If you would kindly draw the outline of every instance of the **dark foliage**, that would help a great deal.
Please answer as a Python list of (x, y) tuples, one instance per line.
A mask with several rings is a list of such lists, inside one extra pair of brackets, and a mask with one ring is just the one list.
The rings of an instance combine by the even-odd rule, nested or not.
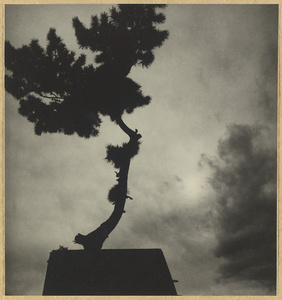
[(95, 59), (96, 63), (101, 63), (114, 69), (126, 76), (133, 65), (139, 64), (145, 67), (149, 67), (152, 63), (154, 59), (153, 49), (162, 45), (164, 40), (168, 38), (168, 31), (164, 30), (158, 30), (154, 25), (163, 23), (165, 20), (165, 15), (161, 13), (156, 13), (156, 8), (164, 8), (166, 5), (148, 5), (144, 4), (130, 5), (123, 4), (112, 8), (109, 14), (104, 13), (99, 17), (93, 15), (90, 28), (88, 29), (80, 22), (78, 18), (73, 18), (73, 26), (75, 30), (78, 43), (83, 48), (88, 48), (95, 52), (99, 53)]
[(106, 160), (114, 165), (115, 168), (120, 168), (122, 164), (126, 159), (130, 159), (134, 157), (134, 156), (138, 154), (140, 142), (138, 141), (134, 143), (125, 143), (121, 146), (116, 145), (118, 146), (108, 145), (107, 148), (107, 153)]
[(121, 185), (117, 184), (110, 189), (110, 190), (108, 194), (108, 200), (114, 204), (115, 202), (120, 200), (121, 199), (122, 199), (127, 196), (126, 195), (127, 191), (123, 189), (122, 189)]
[(92, 65), (85, 65), (86, 58), (83, 54), (77, 58), (73, 51), (68, 50), (62, 39), (57, 35), (55, 29), (51, 28), (47, 36), (47, 46), (44, 50), (35, 39), (28, 44), (16, 49), (9, 42), (5, 42), (5, 67), (13, 74), (5, 76), (5, 89), (20, 101), (19, 113), (35, 124), (35, 133), (39, 135), (46, 132), (53, 133), (58, 132), (70, 135), (76, 132), (79, 136), (87, 138), (98, 135), (101, 122), (99, 115), (108, 115), (114, 122), (125, 113), (132, 113), (137, 108), (150, 103), (150, 97), (142, 94), (140, 85), (126, 77), (132, 66), (137, 65), (148, 67), (154, 60), (153, 50), (161, 45), (168, 36), (168, 32), (159, 30), (154, 25), (164, 23), (165, 17), (162, 13), (156, 13), (156, 8), (163, 8), (163, 5), (119, 5), (111, 9), (109, 14), (103, 13), (100, 17), (92, 16), (91, 26), (87, 30), (77, 17), (73, 19), (73, 25), (78, 43), (83, 48), (90, 48), (95, 56), (95, 61), (99, 64), (96, 68)]

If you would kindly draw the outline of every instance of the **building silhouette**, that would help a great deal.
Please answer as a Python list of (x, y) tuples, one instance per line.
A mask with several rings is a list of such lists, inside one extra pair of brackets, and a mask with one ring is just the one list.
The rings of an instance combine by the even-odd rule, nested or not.
[(94, 255), (90, 255), (84, 250), (69, 250), (62, 247), (58, 250), (55, 250), (50, 253), (43, 292), (43, 295), (177, 295), (175, 287), (168, 267), (165, 258), (161, 249), (103, 249)]

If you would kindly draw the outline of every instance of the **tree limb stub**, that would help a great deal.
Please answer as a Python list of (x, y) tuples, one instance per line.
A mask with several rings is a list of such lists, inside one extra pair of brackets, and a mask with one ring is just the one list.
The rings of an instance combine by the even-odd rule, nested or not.
[(130, 140), (135, 139), (133, 140), (138, 140), (143, 136), (140, 134), (138, 134), (138, 130), (133, 131), (133, 130), (128, 127), (124, 122), (120, 116), (116, 121), (119, 126), (130, 138)]

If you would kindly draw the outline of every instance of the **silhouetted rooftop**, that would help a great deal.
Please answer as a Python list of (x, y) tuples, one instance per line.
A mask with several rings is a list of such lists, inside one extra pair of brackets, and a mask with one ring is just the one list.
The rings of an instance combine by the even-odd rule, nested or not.
[(44, 288), (43, 295), (177, 295), (168, 267), (161, 249), (103, 249), (94, 257), (89, 257), (84, 250), (55, 250), (50, 253), (47, 270)]

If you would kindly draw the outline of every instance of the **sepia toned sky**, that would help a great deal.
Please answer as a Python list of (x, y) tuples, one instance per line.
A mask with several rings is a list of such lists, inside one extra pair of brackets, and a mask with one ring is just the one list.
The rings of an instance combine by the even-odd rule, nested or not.
[[(125, 123), (142, 134), (140, 152), (132, 161), (129, 176), (129, 191), (134, 200), (126, 202), (126, 211), (117, 227), (104, 244), (104, 248), (162, 248), (173, 279), (180, 281), (175, 285), (179, 295), (275, 294), (272, 275), (255, 276), (255, 270), (262, 270), (273, 263), (273, 254), (264, 244), (274, 244), (275, 229), (269, 219), (275, 219), (275, 173), (277, 77), (277, 41), (278, 7), (273, 5), (168, 5), (165, 11), (168, 20), (161, 27), (169, 30), (170, 36), (163, 46), (155, 51), (156, 60), (149, 69), (134, 68), (128, 76), (141, 85), (144, 94), (152, 97), (151, 105), (136, 110), (133, 114), (124, 116)], [(107, 200), (108, 191), (115, 183), (114, 167), (105, 161), (106, 145), (127, 142), (127, 136), (105, 116), (98, 137), (87, 139), (59, 134), (34, 135), (33, 125), (17, 113), (18, 103), (6, 92), (5, 106), (6, 158), (6, 196), (5, 200), (6, 220), (6, 295), (42, 295), (49, 253), (61, 245), (70, 249), (81, 249), (72, 242), (77, 233), (86, 234), (98, 227), (112, 213), (113, 207)], [(48, 28), (55, 27), (69, 49), (88, 54), (87, 63), (93, 63), (93, 53), (78, 49), (72, 26), (72, 17), (77, 16), (85, 25), (89, 25), (91, 16), (108, 10), (112, 5), (5, 5), (5, 38), (16, 48), (35, 38), (45, 47)], [(239, 248), (244, 244), (249, 253), (234, 250), (237, 244)], [(259, 235), (262, 242), (246, 243)]]

